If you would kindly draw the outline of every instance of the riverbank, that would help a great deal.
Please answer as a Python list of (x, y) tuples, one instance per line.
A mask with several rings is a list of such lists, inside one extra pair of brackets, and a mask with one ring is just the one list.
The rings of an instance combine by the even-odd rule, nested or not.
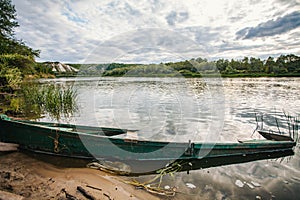
[(182, 74), (178, 73), (175, 73), (171, 74), (137, 74), (139, 75), (133, 74), (119, 74), (115, 75), (95, 74), (90, 74), (86, 75), (78, 74), (58, 74), (54, 77), (49, 77), (52, 78), (59, 78), (90, 77), (128, 77), (157, 78), (221, 78), (260, 78), (264, 77), (277, 78), (282, 78), (286, 77), (287, 78), (300, 77), (300, 73), (288, 73), (278, 74), (258, 73), (233, 73), (229, 74), (223, 73), (188, 73)]
[[(82, 189), (88, 194), (96, 199), (112, 199), (117, 200), (122, 199), (133, 199), (131, 200), (144, 199), (155, 200), (159, 198), (150, 194), (145, 191), (137, 189), (134, 187), (123, 182), (127, 178), (112, 175), (98, 170), (86, 168), (79, 168), (61, 167), (38, 160), (31, 156), (18, 152), (11, 153), (0, 153), (0, 200), (1, 198), (1, 191), (6, 194), (14, 194), (19, 195), (20, 199), (28, 199), (32, 200), (37, 199), (58, 199), (62, 200), (69, 199), (90, 199), (83, 195), (84, 192), (78, 191)], [(69, 163), (70, 167), (73, 163)]]

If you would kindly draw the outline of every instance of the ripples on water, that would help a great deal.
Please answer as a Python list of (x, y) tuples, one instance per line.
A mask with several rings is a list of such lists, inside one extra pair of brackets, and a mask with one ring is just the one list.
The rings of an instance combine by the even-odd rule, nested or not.
[[(278, 130), (274, 119), (277, 118), (282, 131), (288, 131), (285, 123), (281, 122), (285, 118), (283, 112), (293, 116), (300, 116), (300, 78), (257, 78), (211, 79), (207, 80), (201, 79), (159, 78), (121, 78), (89, 78), (57, 79), (64, 84), (74, 84), (77, 90), (80, 109), (79, 113), (70, 121), (78, 124), (135, 129), (140, 130), (140, 134), (147, 138), (158, 140), (177, 140), (182, 141), (193, 140), (237, 141), (237, 139), (249, 139), (256, 126), (255, 114), (264, 114), (264, 122), (269, 129)], [(299, 144), (295, 150), (295, 155), (289, 159), (265, 160), (195, 171), (190, 176), (183, 173), (176, 174), (176, 178), (166, 178), (165, 184), (175, 185), (190, 195), (180, 195), (176, 198), (195, 199), (255, 199), (257, 195), (265, 199), (297, 199), (300, 186), (300, 167)], [(188, 189), (184, 184), (188, 182), (196, 184), (196, 189)], [(243, 187), (237, 186), (236, 181), (243, 183)], [(256, 133), (251, 138), (261, 138)], [(257, 182), (259, 186), (254, 186)]]
[[(217, 81), (212, 79), (204, 81), (200, 79), (166, 78), (136, 78), (122, 77), (120, 78), (94, 78), (88, 79), (84, 78), (59, 80), (62, 82), (66, 81), (74, 83), (78, 95), (80, 111), (76, 117), (71, 119), (78, 124), (83, 124), (122, 128), (139, 130), (139, 134), (144, 138), (158, 140), (163, 140), (188, 141), (189, 139), (196, 140), (216, 140), (222, 128), (224, 103), (224, 97), (222, 89), (218, 94)], [(213, 91), (211, 87), (217, 87)], [(216, 135), (216, 137), (211, 137), (211, 135)]]

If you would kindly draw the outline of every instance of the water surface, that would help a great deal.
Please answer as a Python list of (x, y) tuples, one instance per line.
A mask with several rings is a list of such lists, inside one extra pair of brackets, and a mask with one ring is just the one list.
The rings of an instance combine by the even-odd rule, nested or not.
[[(258, 134), (252, 132), (256, 127), (255, 115), (264, 115), (265, 128), (277, 131), (276, 117), (281, 131), (289, 132), (284, 120), (284, 113), (294, 116), (300, 116), (300, 78), (255, 78), (195, 79), (173, 78), (136, 78), (132, 77), (110, 78), (74, 78), (46, 80), (58, 84), (73, 84), (78, 94), (79, 112), (72, 118), (60, 120), (72, 123), (139, 130), (140, 137), (154, 140), (193, 141), (202, 141), (229, 142), (248, 139), (261, 138)], [(253, 199), (257, 198), (268, 199), (297, 199), (297, 192), (300, 188), (300, 158), (298, 145), (295, 149), (295, 156), (282, 159), (257, 161), (194, 171), (189, 174), (179, 173), (172, 177), (166, 177), (163, 184), (177, 187), (186, 194), (180, 194), (175, 198), (196, 199)], [(186, 183), (193, 183), (197, 188), (191, 189), (187, 187)], [(52, 120), (46, 117), (43, 121)]]

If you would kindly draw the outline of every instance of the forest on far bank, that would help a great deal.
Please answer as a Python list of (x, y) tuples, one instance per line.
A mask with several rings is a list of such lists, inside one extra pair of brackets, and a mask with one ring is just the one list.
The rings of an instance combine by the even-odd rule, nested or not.
[(97, 76), (139, 76), (143, 77), (147, 76), (154, 77), (152, 76), (163, 77), (174, 77), (178, 76), (191, 77), (214, 76), (220, 75), (224, 77), (253, 77), (270, 76), (274, 77), (283, 76), (300, 76), (300, 57), (293, 54), (283, 55), (276, 58), (270, 56), (265, 60), (261, 60), (260, 58), (248, 57), (239, 60), (231, 59), (232, 60), (224, 59), (220, 59), (213, 61), (209, 61), (205, 58), (199, 58), (176, 62), (171, 62), (156, 64), (129, 64), (121, 63), (99, 64), (68, 64), (79, 69), (80, 71), (79, 75), (86, 76), (90, 75)]

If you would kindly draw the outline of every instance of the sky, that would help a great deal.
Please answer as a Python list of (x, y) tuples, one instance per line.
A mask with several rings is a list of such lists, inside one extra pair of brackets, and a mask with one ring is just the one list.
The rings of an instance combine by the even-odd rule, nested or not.
[(270, 56), (276, 57), (282, 54), (291, 54), (300, 55), (300, 0), (175, 0), (170, 1), (164, 0), (36, 0), (12, 0), (17, 12), (17, 20), (20, 26), (15, 29), (15, 34), (17, 38), (22, 40), (32, 48), (41, 50), (41, 54), (37, 61), (58, 61), (66, 63), (110, 63), (114, 62), (135, 63), (148, 63), (171, 62), (200, 57), (215, 60), (220, 58), (231, 59), (240, 59), (246, 56), (264, 59)]

